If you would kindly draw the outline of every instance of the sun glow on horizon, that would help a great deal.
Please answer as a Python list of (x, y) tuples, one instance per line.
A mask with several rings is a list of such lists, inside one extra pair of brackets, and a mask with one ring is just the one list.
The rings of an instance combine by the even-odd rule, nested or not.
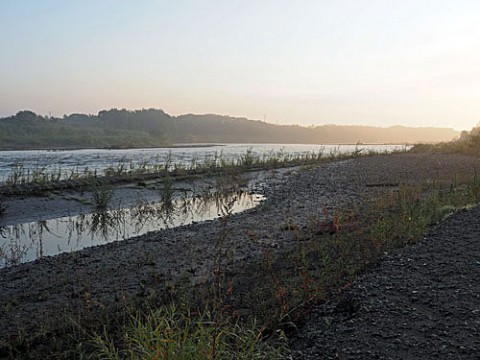
[(265, 113), (270, 123), (307, 125), (344, 124), (383, 126), (447, 127), (467, 131), (480, 121), (480, 51), (478, 19), (480, 15), (480, 3), (469, 1), (454, 4), (450, 1), (309, 1), (216, 2), (212, 0), (173, 2), (84, 1), (80, 2), (36, 1), (7, 1), (0, 3), (0, 33), (2, 56), (0, 60), (0, 116), (8, 116), (26, 108), (41, 114), (96, 113), (100, 110), (114, 108), (160, 108), (173, 115), (189, 113), (214, 113), (263, 120)]

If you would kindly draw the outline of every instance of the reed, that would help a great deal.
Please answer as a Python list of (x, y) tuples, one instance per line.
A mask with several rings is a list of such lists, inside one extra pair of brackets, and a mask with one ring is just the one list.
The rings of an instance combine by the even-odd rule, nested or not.
[(379, 153), (371, 151), (365, 153), (358, 145), (351, 153), (340, 153), (340, 147), (332, 148), (327, 155), (324, 150), (292, 154), (292, 153), (281, 151), (258, 154), (251, 149), (246, 150), (245, 154), (241, 155), (236, 158), (226, 158), (222, 152), (216, 152), (212, 155), (207, 155), (201, 162), (194, 156), (189, 163), (175, 163), (171, 151), (163, 158), (158, 158), (153, 162), (149, 163), (145, 161), (140, 163), (129, 162), (122, 160), (115, 164), (108, 165), (103, 171), (99, 172), (88, 167), (81, 169), (77, 167), (68, 169), (53, 165), (39, 166), (29, 170), (22, 164), (18, 164), (12, 169), (3, 182), (3, 187), (18, 188), (23, 188), (27, 193), (33, 186), (36, 191), (56, 184), (61, 187), (76, 186), (80, 183), (89, 184), (94, 178), (103, 178), (105, 182), (132, 181), (143, 181), (149, 178), (157, 178), (169, 174), (173, 177), (178, 176), (193, 176), (199, 174), (211, 174), (235, 171), (248, 171), (262, 169), (270, 169), (280, 167), (287, 167), (313, 165), (325, 162), (346, 159), (361, 156), (372, 156)]

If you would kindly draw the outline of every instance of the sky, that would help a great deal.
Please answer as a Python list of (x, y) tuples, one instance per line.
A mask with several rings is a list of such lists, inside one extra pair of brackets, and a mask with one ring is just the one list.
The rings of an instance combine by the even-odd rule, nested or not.
[(412, 0), (223, 0), (0, 0), (0, 118), (27, 109), (44, 115), (61, 116), (75, 112), (95, 114), (102, 109), (119, 108), (133, 109), (159, 108), (173, 115), (188, 113), (211, 113), (265, 120), (270, 123), (312, 125), (333, 124), (431, 126), (469, 130), (480, 121), (480, 1)]

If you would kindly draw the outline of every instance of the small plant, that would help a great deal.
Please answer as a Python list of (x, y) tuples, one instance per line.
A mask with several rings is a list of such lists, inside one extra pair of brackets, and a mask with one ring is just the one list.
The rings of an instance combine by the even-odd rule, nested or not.
[(6, 212), (7, 208), (7, 206), (5, 201), (1, 196), (0, 198), (0, 216), (1, 216)]
[(257, 156), (254, 153), (252, 149), (248, 149), (245, 154), (240, 157), (240, 162), (241, 166), (248, 168), (252, 167), (258, 160)]
[(328, 155), (328, 158), (333, 161), (333, 160), (337, 159), (340, 155), (340, 147), (338, 146), (331, 148)]
[(169, 173), (167, 173), (167, 175), (163, 177), (162, 183), (162, 187), (160, 193), (161, 201), (165, 204), (171, 204), (173, 201), (175, 193), (175, 189), (173, 187), (173, 180)]
[(111, 186), (99, 181), (100, 180), (96, 179), (92, 182), (91, 187), (92, 195), (95, 206), (98, 209), (106, 209), (108, 206), (113, 196), (113, 190)]
[(164, 160), (164, 164), (163, 169), (164, 173), (168, 174), (172, 166), (173, 161), (172, 160), (172, 154), (171, 149), (165, 156)]
[(470, 184), (470, 191), (475, 200), (478, 201), (480, 200), (480, 178), (477, 173), (477, 171), (475, 168), (475, 173), (473, 178)]
[(361, 155), (362, 153), (364, 149), (363, 150), (360, 146), (360, 143), (357, 143), (354, 150), (353, 150), (351, 155), (355, 158), (356, 157), (362, 156)]
[(175, 204), (174, 200), (175, 194), (175, 190), (173, 187), (174, 183), (172, 177), (167, 172), (162, 181), (162, 187), (160, 191), (161, 204), (160, 215), (164, 218), (164, 222), (167, 223), (170, 221), (175, 211)]

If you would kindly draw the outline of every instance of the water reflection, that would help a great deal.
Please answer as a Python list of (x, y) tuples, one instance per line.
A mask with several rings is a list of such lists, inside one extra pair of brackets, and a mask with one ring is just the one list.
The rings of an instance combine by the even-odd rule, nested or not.
[(198, 197), (185, 197), (178, 199), (172, 199), (168, 202), (150, 203), (142, 201), (132, 208), (120, 208), (111, 210), (47, 220), (0, 227), (0, 267), (4, 267), (34, 260), (41, 257), (79, 250), (83, 248), (122, 240), (151, 231), (188, 224), (194, 222), (209, 220), (255, 207), (265, 198), (261, 195), (244, 192), (234, 192), (226, 194), (213, 193)]

